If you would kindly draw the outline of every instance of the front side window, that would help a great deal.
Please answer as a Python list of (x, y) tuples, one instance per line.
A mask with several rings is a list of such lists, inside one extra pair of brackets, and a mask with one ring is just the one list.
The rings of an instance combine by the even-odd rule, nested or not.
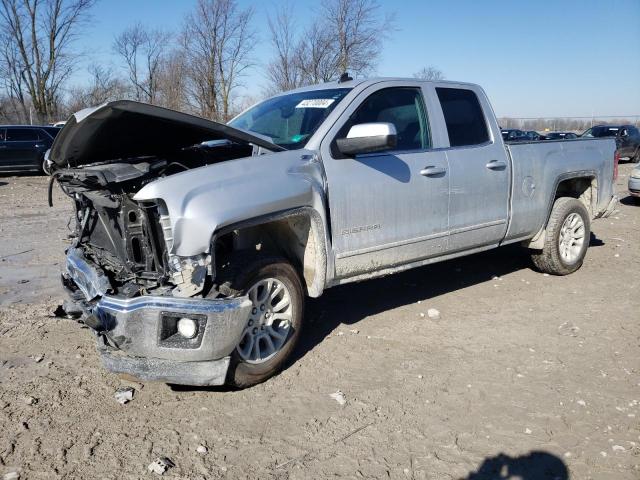
[(384, 88), (366, 98), (341, 129), (336, 138), (345, 138), (352, 126), (365, 123), (391, 123), (395, 126), (397, 133), (397, 145), (395, 150), (417, 150), (429, 148), (430, 144), (429, 132), (426, 111), (422, 98), (421, 89), (412, 87)]
[(443, 112), (448, 133), (450, 146), (455, 147), (483, 144), (489, 141), (489, 134), (482, 108), (476, 95), (473, 91), (467, 89), (451, 88), (444, 88), (438, 87), (436, 90)]
[(287, 94), (269, 99), (253, 107), (230, 122), (230, 126), (270, 137), (274, 143), (287, 149), (298, 149), (303, 147), (308, 139), (351, 89), (339, 88), (337, 89), (315, 90), (297, 93)]

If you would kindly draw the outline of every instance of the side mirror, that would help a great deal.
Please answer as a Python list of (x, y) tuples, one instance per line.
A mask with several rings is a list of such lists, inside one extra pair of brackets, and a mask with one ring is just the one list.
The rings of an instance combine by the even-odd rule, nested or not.
[(338, 148), (341, 153), (347, 156), (353, 156), (358, 154), (378, 152), (395, 148), (397, 144), (397, 132), (395, 126), (391, 123), (384, 123), (370, 123), (358, 124), (351, 127), (346, 138), (338, 139), (336, 142)]

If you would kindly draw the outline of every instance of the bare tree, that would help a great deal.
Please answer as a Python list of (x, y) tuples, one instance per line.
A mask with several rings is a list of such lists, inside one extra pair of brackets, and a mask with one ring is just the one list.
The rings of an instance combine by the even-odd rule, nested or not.
[(393, 15), (380, 16), (380, 7), (376, 0), (331, 0), (323, 5), (321, 14), (326, 23), (328, 32), (332, 32), (336, 59), (336, 67), (338, 75), (348, 71), (357, 75), (368, 74), (376, 67), (382, 47), (383, 41), (393, 29)]
[(96, 0), (0, 0), (0, 23), (1, 35), (4, 46), (1, 69), (9, 95), (26, 111), (28, 104), (32, 105), (39, 122), (46, 122), (54, 118), (63, 83), (68, 79), (77, 58), (72, 49), (73, 40)]
[(158, 86), (159, 90), (157, 103), (162, 106), (176, 110), (188, 110), (187, 87), (187, 63), (185, 59), (184, 48), (178, 47), (168, 54), (161, 66), (158, 78)]
[(121, 56), (125, 62), (130, 82), (134, 90), (136, 100), (155, 104), (159, 88), (159, 79), (161, 67), (170, 37), (168, 33), (158, 30), (149, 30), (139, 23), (128, 28), (115, 38), (113, 46), (114, 52)]
[(245, 10), (239, 9), (236, 0), (198, 0), (195, 10), (187, 18), (183, 34), (185, 41), (185, 49), (190, 101), (200, 115), (217, 120), (225, 121), (229, 118), (233, 107), (233, 92), (240, 84), (242, 76), (252, 64), (250, 54), (256, 43), (256, 36), (250, 24), (254, 11), (250, 8)]
[(430, 80), (434, 81), (439, 80), (444, 80), (445, 78), (443, 72), (435, 67), (431, 66), (426, 66), (428, 67), (423, 67), (420, 71), (416, 72), (413, 76), (418, 79), (425, 80)]
[(68, 97), (68, 101), (65, 106), (65, 114), (69, 115), (81, 109), (99, 105), (103, 103), (129, 97), (129, 89), (125, 82), (121, 79), (116, 77), (112, 69), (98, 64), (93, 64), (89, 68), (91, 79), (88, 85), (83, 87), (75, 87), (70, 89)]
[(377, 0), (327, 0), (309, 27), (297, 38), (293, 29), (290, 8), (286, 7), (269, 22), (272, 42), (276, 55), (268, 67), (267, 75), (270, 81), (270, 90), (279, 91), (307, 84), (325, 82), (339, 78), (342, 73), (349, 72), (356, 75), (365, 75), (371, 73), (377, 65), (384, 40), (393, 30), (393, 15), (382, 15)]
[(294, 22), (294, 17), (292, 14), (292, 5), (287, 3), (276, 13), (275, 17), (269, 17), (268, 22), (270, 33), (270, 38), (272, 46), (275, 52), (275, 56), (267, 66), (267, 75), (270, 85), (268, 89), (268, 93), (272, 94), (296, 88), (301, 86), (303, 81), (298, 57), (298, 53), (299, 46), (295, 37)]
[(337, 78), (344, 72), (340, 72), (337, 63), (338, 56), (335, 46), (335, 37), (332, 36), (326, 26), (319, 22), (315, 22), (309, 28), (302, 37), (296, 51), (296, 65), (300, 70), (303, 84), (312, 84), (330, 81)]

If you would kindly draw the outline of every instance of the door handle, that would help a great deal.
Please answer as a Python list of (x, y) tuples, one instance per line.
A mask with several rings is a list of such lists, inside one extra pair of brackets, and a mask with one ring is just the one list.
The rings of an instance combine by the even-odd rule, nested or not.
[(505, 169), (507, 165), (504, 161), (493, 160), (486, 164), (486, 168), (492, 170), (501, 170)]
[(430, 166), (426, 166), (428, 167), (423, 168), (419, 173), (424, 176), (428, 176), (430, 177), (435, 176), (442, 175), (446, 173), (446, 169), (442, 167)]

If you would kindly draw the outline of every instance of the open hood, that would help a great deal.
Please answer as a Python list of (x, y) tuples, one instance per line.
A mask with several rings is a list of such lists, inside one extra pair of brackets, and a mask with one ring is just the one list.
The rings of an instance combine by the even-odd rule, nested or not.
[(262, 136), (199, 117), (139, 102), (121, 100), (106, 103), (96, 107), (82, 110), (74, 114), (66, 123), (62, 131), (58, 134), (49, 154), (49, 159), (60, 167), (77, 167), (85, 164), (145, 156), (166, 156), (185, 147), (212, 140), (228, 140), (235, 143), (252, 144), (273, 151), (280, 151), (284, 149)]

